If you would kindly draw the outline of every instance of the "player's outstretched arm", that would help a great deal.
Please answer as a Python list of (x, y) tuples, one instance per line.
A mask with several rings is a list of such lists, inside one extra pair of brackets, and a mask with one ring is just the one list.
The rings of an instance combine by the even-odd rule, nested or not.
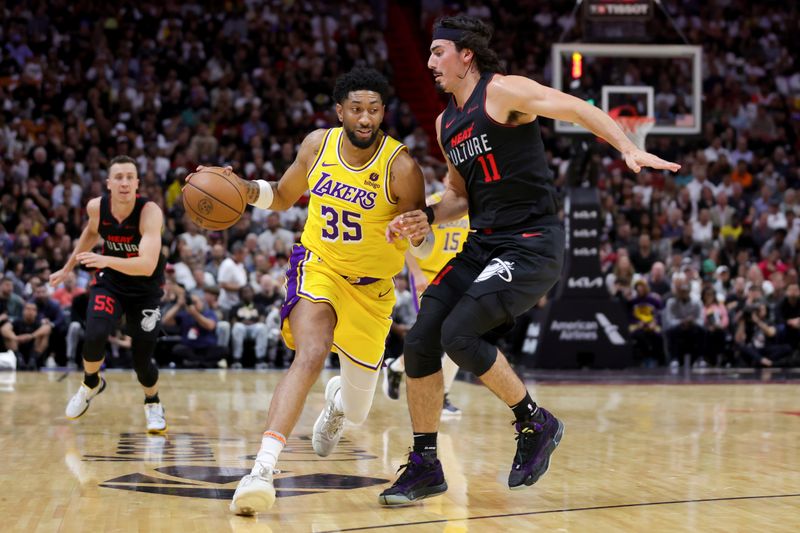
[[(434, 220), (438, 223), (442, 223), (460, 219), (468, 212), (468, 198), (464, 180), (448, 159), (440, 142), (438, 142), (447, 162), (449, 179), (447, 188), (443, 194), (441, 201), (434, 206), (428, 206), (418, 210), (403, 212), (390, 222), (386, 236), (389, 243), (397, 236), (401, 236), (416, 239), (430, 233), (430, 225)], [(441, 115), (436, 119), (437, 139), (440, 139)]]
[(77, 255), (77, 260), (83, 265), (90, 268), (110, 268), (125, 274), (135, 276), (147, 276), (152, 275), (158, 263), (161, 249), (161, 236), (163, 224), (163, 213), (155, 202), (147, 202), (143, 208), (140, 220), (140, 228), (141, 236), (138, 255), (126, 258), (112, 257), (88, 252), (84, 252)]
[[(247, 203), (259, 208), (282, 211), (291, 208), (308, 188), (307, 174), (319, 153), (327, 129), (318, 129), (307, 135), (302, 143), (295, 160), (277, 182), (270, 182), (263, 180), (250, 181), (239, 178), (239, 185), (247, 199)], [(232, 169), (229, 165), (223, 170), (227, 174), (231, 173)], [(198, 166), (197, 171), (203, 170), (204, 166)]]
[(77, 256), (82, 253), (90, 251), (98, 241), (99, 237), (98, 229), (101, 197), (90, 200), (87, 204), (87, 210), (88, 220), (78, 240), (72, 253), (64, 266), (59, 270), (51, 274), (49, 278), (50, 285), (54, 287), (60, 285), (78, 262)]
[(403, 150), (398, 154), (389, 170), (391, 190), (397, 201), (398, 210), (401, 214), (395, 217), (389, 224), (387, 231), (387, 240), (392, 241), (395, 235), (401, 235), (410, 239), (413, 245), (418, 245), (430, 229), (421, 227), (409, 228), (405, 222), (418, 219), (425, 220), (422, 210), (425, 206), (424, 178), (421, 169), (407, 151)]
[(503, 117), (514, 112), (529, 116), (531, 120), (540, 115), (550, 118), (579, 124), (599, 137), (604, 139), (621, 152), (628, 167), (636, 173), (644, 167), (676, 171), (680, 168), (678, 164), (664, 160), (637, 147), (625, 134), (611, 117), (600, 109), (580, 99), (521, 76), (498, 76), (488, 85), (487, 94), (493, 110)]

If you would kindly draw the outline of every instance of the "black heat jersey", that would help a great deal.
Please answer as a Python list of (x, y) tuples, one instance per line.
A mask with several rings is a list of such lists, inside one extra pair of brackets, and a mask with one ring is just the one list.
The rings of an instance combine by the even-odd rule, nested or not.
[(453, 97), (444, 112), (441, 123), (441, 142), (447, 156), (466, 182), (469, 200), (469, 214), (471, 226), (476, 229), (500, 229), (520, 226), (557, 212), (557, 199), (552, 173), (547, 166), (538, 120), (519, 125), (507, 125), (496, 122), (485, 112), (486, 88), (494, 73), (484, 73), (463, 108), (458, 108)]
[[(123, 222), (118, 222), (111, 213), (110, 198), (107, 194), (101, 198), (100, 215), (98, 230), (104, 241), (102, 254), (108, 256), (126, 258), (138, 256), (141, 237), (140, 229), (140, 219), (143, 208), (148, 200), (137, 195), (134, 208), (130, 215)], [(157, 294), (161, 295), (164, 276), (165, 257), (161, 253), (156, 267), (151, 276), (133, 276), (106, 267), (96, 274), (96, 281), (122, 295), (140, 296)]]

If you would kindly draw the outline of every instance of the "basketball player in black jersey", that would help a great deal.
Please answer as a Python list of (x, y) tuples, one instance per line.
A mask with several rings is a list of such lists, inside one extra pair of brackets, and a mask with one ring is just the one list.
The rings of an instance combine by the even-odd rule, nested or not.
[(437, 134), (448, 165), (449, 184), (440, 203), (421, 211), (406, 212), (391, 222), (387, 238), (427, 235), (431, 224), (457, 220), (468, 212), (472, 230), (463, 250), (443, 268), (424, 293), (418, 318), (405, 340), (407, 395), (414, 433), (414, 446), (401, 477), (378, 497), (381, 505), (400, 505), (445, 492), (447, 485), (435, 450), (442, 390), (441, 356), (443, 348), (459, 366), (474, 373), (490, 390), (510, 407), (515, 417), (517, 448), (507, 482), (511, 490), (535, 483), (547, 470), (551, 455), (563, 435), (563, 423), (543, 408), (537, 406), (504, 357), (484, 336), (509, 328), (515, 317), (530, 309), (560, 279), (566, 235), (557, 215), (557, 200), (551, 173), (547, 166), (537, 116), (542, 116), (581, 124), (619, 150), (633, 172), (645, 167), (677, 171), (680, 166), (638, 149), (603, 111), (585, 102), (522, 77), (501, 75), (498, 57), (489, 47), (491, 28), (477, 18), (458, 16), (440, 19), (435, 26), (428, 65), (439, 88), (452, 95), (451, 102), (436, 122)]
[[(106, 383), (99, 375), (106, 343), (125, 314), (128, 333), (132, 338), (133, 366), (145, 394), (145, 412), (148, 433), (159, 433), (166, 430), (164, 411), (158, 396), (158, 370), (152, 359), (159, 329), (160, 314), (159, 303), (162, 293), (164, 258), (161, 252), (161, 237), (164, 215), (158, 205), (136, 195), (139, 182), (135, 161), (127, 156), (118, 156), (110, 161), (107, 183), (109, 194), (90, 200), (87, 205), (88, 221), (71, 256), (64, 267), (50, 276), (50, 284), (57, 287), (78, 262), (85, 267), (97, 269), (89, 294), (86, 331), (82, 354), (85, 373), (83, 383), (66, 407), (66, 416), (73, 420), (84, 414), (93, 398), (104, 390)], [(104, 241), (101, 255), (90, 252), (101, 236)]]

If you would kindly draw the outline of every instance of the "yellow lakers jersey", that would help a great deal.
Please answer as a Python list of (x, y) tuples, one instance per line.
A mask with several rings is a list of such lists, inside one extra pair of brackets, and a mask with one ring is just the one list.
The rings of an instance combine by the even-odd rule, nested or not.
[[(417, 259), (420, 267), (430, 281), (447, 263), (453, 257), (462, 249), (469, 232), (469, 220), (467, 215), (458, 220), (442, 224), (433, 224), (432, 229), (435, 239), (434, 249), (426, 259)], [(433, 205), (441, 201), (442, 193), (434, 193), (426, 199), (427, 205)]]
[(394, 159), (406, 146), (385, 134), (374, 156), (362, 167), (351, 167), (341, 155), (343, 131), (342, 127), (329, 129), (325, 136), (317, 157), (308, 174), (310, 197), (307, 220), (301, 239), (303, 246), (315, 253), (336, 272), (342, 276), (384, 278), (390, 278), (402, 270), (408, 242), (405, 238), (392, 243), (386, 243), (385, 234), (388, 224), (399, 212), (390, 188), (389, 170)]

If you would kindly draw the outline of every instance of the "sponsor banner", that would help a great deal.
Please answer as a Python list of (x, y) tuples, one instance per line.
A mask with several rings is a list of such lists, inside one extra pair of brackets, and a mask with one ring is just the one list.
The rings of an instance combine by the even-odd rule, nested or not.
[(558, 299), (608, 299), (609, 295), (604, 286), (600, 266), (601, 213), (599, 195), (596, 188), (572, 188), (566, 203), (568, 215), (567, 219), (568, 249), (562, 281), (558, 290)]
[(527, 324), (518, 325), (526, 331), (519, 350), (523, 354), (526, 366), (540, 368), (578, 368), (586, 366), (596, 368), (624, 368), (632, 365), (632, 355), (628, 337), (628, 320), (624, 308), (620, 303), (611, 300), (603, 301), (588, 299), (587, 300), (555, 301), (549, 306), (548, 313), (526, 314)]
[(646, 21), (652, 18), (653, 14), (653, 0), (586, 0), (584, 6), (584, 13), (587, 20), (592, 21)]

